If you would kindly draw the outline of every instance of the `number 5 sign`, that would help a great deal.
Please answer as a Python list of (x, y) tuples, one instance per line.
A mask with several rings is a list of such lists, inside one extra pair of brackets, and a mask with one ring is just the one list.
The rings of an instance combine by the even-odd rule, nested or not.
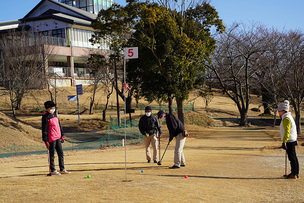
[(124, 49), (125, 53), (125, 59), (137, 59), (138, 57), (138, 47), (128, 47)]

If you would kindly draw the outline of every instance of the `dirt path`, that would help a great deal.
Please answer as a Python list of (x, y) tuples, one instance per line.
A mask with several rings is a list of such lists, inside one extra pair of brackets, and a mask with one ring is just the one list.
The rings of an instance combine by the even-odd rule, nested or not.
[[(167, 168), (173, 165), (174, 142), (170, 145), (161, 166), (145, 163), (144, 146), (127, 146), (127, 178), (131, 182), (125, 182), (124, 148), (118, 147), (105, 150), (99, 150), (72, 152), (66, 152), (65, 157), (66, 168), (73, 173), (68, 175), (47, 177), (47, 155), (35, 155), (31, 156), (0, 159), (0, 202), (44, 202), (60, 200), (66, 202), (191, 202), (304, 202), (304, 178), (296, 180), (286, 180), (281, 178), (284, 173), (284, 152), (280, 150), (270, 150), (268, 146), (279, 146), (280, 142), (273, 139), (262, 130), (243, 130), (239, 128), (221, 128), (219, 129), (200, 129), (192, 130), (192, 137), (187, 139), (184, 150), (187, 162), (185, 168), (172, 170)], [(303, 174), (304, 162), (302, 146), (298, 151), (300, 166), (300, 174)], [(162, 152), (166, 144), (167, 139), (163, 138), (162, 145)], [(188, 179), (183, 177), (188, 174)], [(85, 177), (91, 174), (91, 178)]]

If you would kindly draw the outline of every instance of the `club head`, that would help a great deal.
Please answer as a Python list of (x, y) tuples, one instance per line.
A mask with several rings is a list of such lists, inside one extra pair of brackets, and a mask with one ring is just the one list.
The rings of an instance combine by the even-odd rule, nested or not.
[(161, 161), (160, 161), (156, 164), (161, 165)]
[(48, 173), (47, 176), (52, 176), (51, 173)]

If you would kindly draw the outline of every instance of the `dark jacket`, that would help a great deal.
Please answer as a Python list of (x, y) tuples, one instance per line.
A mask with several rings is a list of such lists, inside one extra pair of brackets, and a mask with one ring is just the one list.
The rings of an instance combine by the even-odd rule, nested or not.
[(171, 114), (166, 114), (166, 122), (169, 132), (170, 136), (169, 137), (169, 141), (170, 141), (179, 134), (183, 132), (184, 130), (184, 125), (175, 115)]
[(64, 134), (63, 133), (62, 128), (59, 121), (58, 116), (57, 118), (56, 114), (50, 114), (50, 113), (46, 111), (43, 115), (42, 118), (42, 140), (45, 142), (52, 142), (63, 137)]
[(146, 134), (153, 135), (151, 134), (156, 134), (158, 129), (160, 136), (162, 133), (161, 127), (160, 125), (157, 118), (153, 115), (152, 115), (149, 117), (145, 115), (141, 117), (139, 123), (139, 129), (141, 133), (141, 134), (145, 135)]

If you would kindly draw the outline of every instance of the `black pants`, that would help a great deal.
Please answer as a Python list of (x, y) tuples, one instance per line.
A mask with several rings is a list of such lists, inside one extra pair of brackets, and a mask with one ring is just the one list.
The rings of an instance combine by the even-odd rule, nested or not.
[(55, 149), (57, 152), (59, 163), (60, 171), (64, 170), (65, 169), (64, 166), (63, 149), (62, 148), (61, 139), (58, 139), (50, 143), (49, 151), (50, 159), (50, 167), (52, 172), (56, 170), (55, 167), (54, 159)]
[(287, 152), (291, 167), (291, 173), (294, 175), (298, 175), (299, 173), (299, 164), (296, 154), (295, 145), (296, 147), (297, 143), (296, 141), (294, 142), (287, 142), (287, 148), (286, 152)]

